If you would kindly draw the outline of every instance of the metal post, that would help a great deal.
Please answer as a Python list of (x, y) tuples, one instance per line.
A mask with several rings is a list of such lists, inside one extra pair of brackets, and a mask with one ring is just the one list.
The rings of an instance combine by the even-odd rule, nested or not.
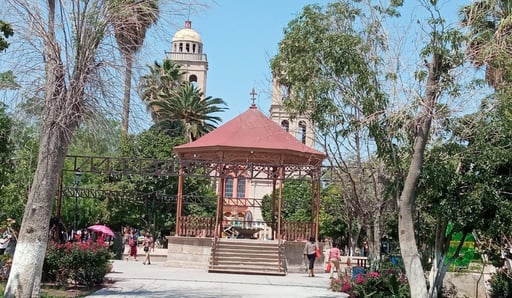
[(78, 202), (78, 195), (79, 197), (78, 187), (80, 183), (81, 176), (82, 174), (80, 168), (77, 168), (75, 172), (75, 178), (73, 183), (75, 191), (75, 197), (74, 216), (74, 224), (72, 236), (73, 236), (72, 241), (74, 241), (76, 230), (77, 232), (77, 222)]
[(63, 176), (62, 171), (59, 177), (59, 185), (57, 199), (57, 203), (56, 218), (55, 222), (56, 222), (54, 238), (55, 243), (60, 243), (61, 229), (61, 223), (60, 225), (61, 219), (61, 213), (62, 203), (63, 189), (62, 180)]

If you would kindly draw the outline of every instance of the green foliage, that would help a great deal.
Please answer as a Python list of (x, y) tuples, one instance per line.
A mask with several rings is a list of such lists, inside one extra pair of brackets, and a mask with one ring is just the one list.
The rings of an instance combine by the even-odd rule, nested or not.
[(320, 238), (329, 238), (338, 243), (345, 243), (348, 241), (342, 239), (348, 232), (348, 221), (345, 210), (346, 210), (345, 203), (338, 187), (334, 185), (329, 185), (321, 190), (321, 199), (320, 222), (320, 231), (319, 229)]
[(12, 120), (7, 114), (5, 110), (6, 108), (4, 104), (0, 102), (0, 194), (1, 194), (3, 186), (6, 185), (6, 180), (8, 172), (12, 171), (12, 167), (13, 165), (11, 161), (13, 146), (10, 136), (12, 124)]
[(188, 141), (192, 141), (206, 134), (216, 128), (222, 120), (217, 114), (226, 110), (226, 103), (220, 98), (204, 97), (202, 92), (195, 86), (188, 82), (184, 82), (180, 86), (169, 91), (171, 93), (158, 93), (158, 99), (147, 103), (155, 110), (156, 118), (159, 122), (166, 121), (174, 122), (175, 121), (180, 123), (183, 130), (183, 135), (188, 138)]
[(409, 285), (404, 273), (400, 269), (394, 268), (389, 268), (378, 271), (374, 271), (364, 274), (357, 274), (354, 279), (346, 275), (340, 279), (335, 279), (331, 280), (330, 288), (334, 291), (347, 293), (352, 298), (365, 298), (369, 297), (378, 298), (401, 298), (410, 297)]
[(13, 35), (15, 33), (14, 32), (10, 24), (0, 20), (0, 52), (6, 49), (9, 45), (9, 44), (6, 39)]
[[(306, 6), (300, 16), (290, 22), (285, 30), (285, 36), (279, 44), (279, 53), (271, 60), (271, 67), (280, 84), (288, 87), (293, 95), (285, 104), (285, 108), (293, 116), (311, 113), (311, 118), (322, 132), (336, 132), (341, 134), (357, 129), (358, 123), (354, 123), (350, 107), (357, 105), (363, 114), (378, 117), (378, 113), (382, 111), (387, 100), (379, 90), (374, 66), (381, 63), (376, 55), (371, 55), (373, 47), (385, 47), (375, 30), (368, 28), (358, 28), (358, 22), (363, 14), (357, 4), (347, 1), (340, 1), (328, 5), (325, 9), (317, 5)], [(367, 36), (366, 29), (374, 35)], [(352, 102), (357, 98), (357, 104)], [(365, 40), (372, 40), (368, 44)]]
[[(282, 197), (282, 218), (284, 221), (311, 222), (311, 180), (286, 180), (283, 186)], [(270, 222), (272, 209), (271, 205), (272, 199), (271, 194), (263, 196), (262, 209), (262, 213), (264, 221)], [(275, 209), (276, 215), (277, 213), (277, 209)], [(278, 199), (276, 195), (276, 202)]]
[(164, 59), (162, 63), (159, 63), (155, 61), (153, 65), (148, 65), (149, 73), (141, 77), (139, 85), (140, 94), (143, 101), (150, 107), (149, 103), (159, 99), (159, 94), (170, 94), (172, 89), (179, 87), (181, 83), (181, 78), (184, 73), (181, 69), (180, 65), (174, 63), (168, 59)]
[(35, 169), (38, 143), (35, 136), (30, 128), (26, 128), (23, 123), (21, 123), (6, 113), (4, 104), (0, 104), (0, 198), (0, 220), (3, 221), (8, 218), (12, 218), (16, 220), (16, 224), (20, 225), (27, 196), (27, 192), (31, 184), (32, 178), (32, 174)]
[(16, 82), (16, 76), (14, 75), (12, 71), (8, 71), (4, 72), (0, 72), (0, 90), (4, 89), (11, 90), (17, 89), (20, 87), (19, 86)]
[(496, 273), (492, 275), (491, 279), (489, 281), (490, 290), (489, 291), (489, 298), (508, 298), (512, 297), (512, 276), (509, 271), (505, 269), (500, 269)]
[[(176, 201), (178, 178), (173, 176), (165, 177), (134, 175), (98, 175), (95, 179), (84, 173), (81, 184), (84, 188), (91, 181), (93, 187), (119, 192), (119, 197), (108, 197), (103, 201), (89, 200), (95, 202), (95, 206), (87, 207), (97, 211), (98, 216), (102, 216), (101, 221), (116, 229), (126, 225), (149, 229), (157, 234), (162, 230), (174, 230), (176, 207)], [(184, 138), (172, 136), (156, 127), (154, 127), (137, 135), (128, 136), (123, 139), (117, 154), (126, 158), (141, 158), (165, 160), (175, 159), (173, 148), (183, 143)], [(186, 177), (184, 184), (184, 204), (183, 215), (213, 216), (216, 209), (216, 196), (210, 180), (205, 178), (196, 178)], [(82, 224), (93, 222), (81, 221)]]
[(64, 244), (57, 244), (51, 241), (47, 248), (43, 269), (43, 280), (47, 282), (54, 282), (62, 285), (66, 285), (70, 282), (79, 285), (85, 285), (90, 286), (103, 283), (105, 275), (111, 270), (111, 265), (110, 260), (112, 256), (104, 242), (68, 242)]

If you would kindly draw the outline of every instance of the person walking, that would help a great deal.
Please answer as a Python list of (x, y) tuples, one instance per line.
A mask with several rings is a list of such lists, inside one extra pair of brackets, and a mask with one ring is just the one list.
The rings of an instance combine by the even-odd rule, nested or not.
[(149, 265), (151, 264), (150, 255), (150, 250), (152, 247), (154, 251), (154, 244), (153, 239), (150, 233), (146, 233), (143, 243), (143, 247), (145, 254), (145, 259), (143, 263), (144, 265), (148, 264)]
[(328, 260), (331, 265), (330, 268), (330, 277), (332, 280), (333, 276), (334, 268), (336, 268), (338, 279), (340, 278), (340, 267), (341, 253), (336, 243), (334, 243), (329, 251), (329, 253)]
[(314, 236), (311, 236), (309, 240), (309, 241), (306, 242), (304, 249), (304, 257), (308, 259), (309, 260), (308, 275), (310, 277), (314, 277), (314, 264), (316, 257), (317, 251), (319, 248)]
[(129, 256), (125, 259), (127, 260), (131, 257), (133, 256), (134, 260), (137, 261), (137, 237), (133, 232), (131, 229), (128, 238), (129, 252)]

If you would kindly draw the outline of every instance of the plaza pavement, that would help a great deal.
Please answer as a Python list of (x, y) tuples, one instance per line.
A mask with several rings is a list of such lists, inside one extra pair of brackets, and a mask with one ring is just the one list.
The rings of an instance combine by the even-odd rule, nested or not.
[(315, 277), (308, 277), (306, 273), (290, 273), (284, 276), (245, 275), (235, 274), (209, 273), (205, 270), (195, 269), (174, 268), (166, 266), (164, 262), (155, 262), (150, 265), (143, 265), (142, 261), (126, 260), (114, 260), (113, 265), (113, 272), (106, 276), (115, 282), (108, 287), (100, 290), (86, 297), (103, 298), (140, 297), (178, 297), (193, 298), (240, 297), (249, 298), (264, 297), (268, 298), (275, 297), (319, 298), (348, 297), (346, 294), (333, 292), (328, 289), (330, 280), (327, 273), (317, 273)]

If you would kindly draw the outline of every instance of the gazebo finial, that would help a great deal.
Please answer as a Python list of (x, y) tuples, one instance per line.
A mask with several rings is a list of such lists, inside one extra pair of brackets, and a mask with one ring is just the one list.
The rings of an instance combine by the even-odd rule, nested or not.
[(256, 93), (254, 88), (252, 88), (252, 90), (250, 94), (251, 96), (252, 103), (250, 108), (252, 109), (256, 108), (255, 102), (257, 93)]

